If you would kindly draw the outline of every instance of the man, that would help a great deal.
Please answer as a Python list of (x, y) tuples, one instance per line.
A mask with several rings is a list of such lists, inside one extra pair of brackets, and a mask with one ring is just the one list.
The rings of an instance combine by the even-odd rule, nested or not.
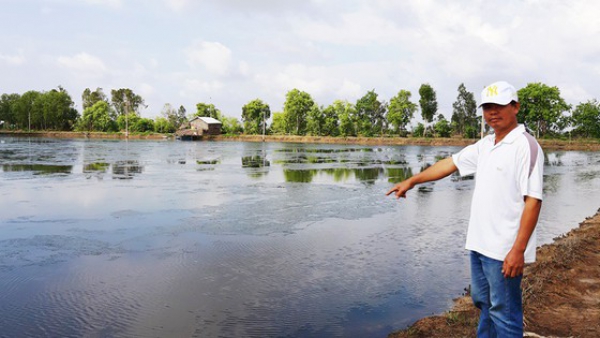
[(520, 105), (515, 87), (503, 81), (486, 86), (481, 93), (483, 114), (487, 124), (494, 130), (494, 134), (489, 135), (448, 158), (438, 162), (424, 171), (394, 186), (387, 194), (405, 198), (408, 191), (418, 184), (443, 178), (458, 170), (461, 176), (475, 174), (475, 184), (465, 249), (470, 250), (471, 268), (471, 293), (475, 306), (482, 310), (477, 331), (477, 337), (523, 337), (523, 321), (521, 283), (524, 264), (535, 261), (536, 239), (535, 232), (542, 201), (543, 175), (543, 154), (539, 145), (516, 120)]

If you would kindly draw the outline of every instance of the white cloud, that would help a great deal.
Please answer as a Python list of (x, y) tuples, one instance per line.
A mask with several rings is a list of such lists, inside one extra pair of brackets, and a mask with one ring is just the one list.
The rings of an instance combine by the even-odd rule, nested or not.
[(180, 96), (185, 97), (189, 97), (191, 98), (199, 94), (205, 94), (213, 92), (218, 91), (224, 87), (223, 83), (218, 81), (202, 81), (194, 79), (189, 79), (184, 81), (183, 86), (183, 90), (180, 91)]
[(167, 7), (173, 10), (178, 12), (183, 10), (188, 4), (191, 1), (187, 0), (165, 0), (165, 3)]
[(230, 49), (218, 42), (211, 42), (204, 41), (200, 42), (196, 42), (185, 50), (188, 65), (193, 68), (202, 67), (211, 73), (217, 75), (226, 75), (229, 71), (230, 66), (232, 59), (232, 53)]
[(24, 64), (26, 60), (22, 53), (20, 51), (18, 55), (9, 55), (1, 53), (0, 54), (0, 63), (7, 63), (5, 64), (16, 66)]
[(341, 86), (335, 93), (339, 98), (358, 97), (362, 94), (364, 94), (360, 84), (344, 79), (344, 80), (341, 85)]
[(121, 0), (84, 0), (84, 2), (95, 5), (102, 5), (111, 7), (116, 8), (121, 8), (123, 4), (123, 1)]
[(99, 58), (84, 52), (78, 54), (71, 57), (65, 56), (58, 57), (57, 61), (59, 65), (65, 68), (69, 69), (74, 72), (81, 76), (85, 76), (92, 77), (96, 78), (104, 76), (107, 71), (107, 68), (102, 60)]

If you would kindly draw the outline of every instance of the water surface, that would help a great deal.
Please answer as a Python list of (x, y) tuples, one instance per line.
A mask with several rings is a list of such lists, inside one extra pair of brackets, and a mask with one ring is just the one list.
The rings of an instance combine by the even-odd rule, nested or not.
[[(467, 253), (463, 247), (474, 180), (454, 177), (423, 185), (411, 192), (405, 201), (383, 196), (392, 185), (461, 149), (454, 147), (312, 145), (308, 144), (30, 139), (1, 137), (0, 144), (0, 322), (2, 336), (61, 337), (101, 336), (107, 337), (383, 337), (421, 317), (444, 311), (469, 283)], [(539, 243), (547, 243), (597, 211), (600, 194), (600, 156), (597, 152), (546, 152), (545, 197), (539, 228)]]

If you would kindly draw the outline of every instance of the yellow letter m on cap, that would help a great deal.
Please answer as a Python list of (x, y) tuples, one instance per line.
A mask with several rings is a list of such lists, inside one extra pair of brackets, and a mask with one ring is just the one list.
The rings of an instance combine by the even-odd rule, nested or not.
[(498, 89), (496, 85), (492, 85), (487, 87), (487, 95), (488, 97), (493, 96), (497, 96), (498, 94)]

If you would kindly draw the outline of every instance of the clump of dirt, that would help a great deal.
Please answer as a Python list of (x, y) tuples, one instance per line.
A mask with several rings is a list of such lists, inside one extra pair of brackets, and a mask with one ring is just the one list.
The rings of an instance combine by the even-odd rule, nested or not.
[[(545, 245), (537, 249), (537, 262), (526, 267), (523, 282), (525, 337), (600, 337), (600, 208), (596, 215), (587, 219), (567, 234), (555, 239), (554, 243)], [(418, 321), (407, 329), (390, 334), (389, 338), (420, 337), (443, 338), (452, 337), (475, 337), (479, 313), (472, 304), (469, 297), (465, 296), (457, 300), (453, 309), (443, 315), (424, 318)]]

